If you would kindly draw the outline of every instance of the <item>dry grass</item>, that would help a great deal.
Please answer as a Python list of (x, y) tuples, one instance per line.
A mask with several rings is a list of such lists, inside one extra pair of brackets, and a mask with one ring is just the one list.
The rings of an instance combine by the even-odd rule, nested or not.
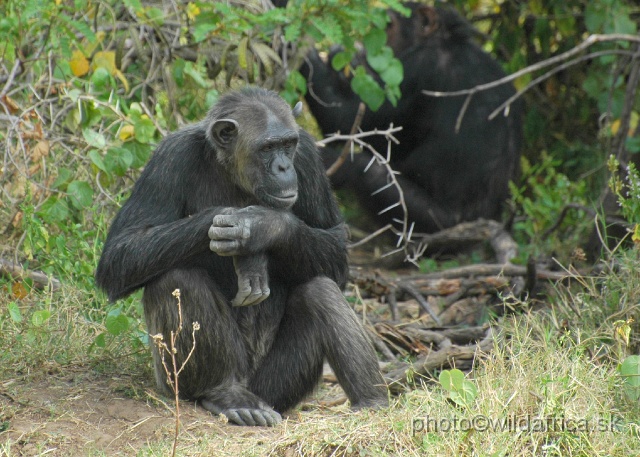
[[(426, 380), (424, 387), (394, 398), (390, 410), (351, 412), (346, 405), (332, 407), (308, 406), (289, 415), (283, 424), (271, 429), (235, 427), (188, 403), (184, 404), (178, 455), (254, 456), (431, 455), (497, 456), (532, 455), (559, 456), (640, 456), (640, 408), (624, 400), (616, 367), (623, 356), (637, 350), (638, 333), (634, 326), (630, 347), (623, 348), (613, 340), (615, 321), (637, 315), (640, 292), (636, 280), (638, 261), (636, 255), (622, 259), (615, 272), (570, 289), (559, 289), (551, 305), (540, 311), (503, 318), (498, 324), (500, 330), (492, 355), (482, 359), (469, 377), (477, 386), (478, 396), (467, 409), (454, 405), (436, 382)], [(147, 353), (132, 354), (128, 333), (108, 340), (107, 350), (86, 351), (97, 335), (105, 330), (91, 315), (87, 310), (86, 294), (67, 286), (55, 294), (33, 293), (21, 299), (0, 293), (0, 344), (5, 349), (0, 356), (0, 422), (6, 430), (0, 434), (0, 456), (45, 455), (110, 455), (163, 456), (170, 454), (174, 419), (152, 387)], [(52, 316), (38, 328), (29, 321), (33, 311), (47, 309)], [(24, 320), (19, 323), (9, 318), (8, 302), (18, 303)], [(506, 421), (506, 429), (482, 429), (489, 421)], [(322, 389), (317, 396), (321, 398), (328, 394)], [(587, 426), (604, 428), (586, 430)]]

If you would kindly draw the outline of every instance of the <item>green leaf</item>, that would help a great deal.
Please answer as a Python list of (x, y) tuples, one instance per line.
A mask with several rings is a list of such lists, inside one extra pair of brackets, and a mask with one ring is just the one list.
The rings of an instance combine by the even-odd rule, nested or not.
[(397, 106), (397, 101), (400, 99), (401, 95), (401, 91), (399, 87), (397, 86), (393, 86), (387, 85), (385, 88), (385, 93), (388, 100), (390, 101), (393, 106)]
[(70, 183), (67, 189), (68, 194), (69, 193), (72, 205), (78, 209), (83, 209), (88, 207), (92, 204), (93, 200), (93, 189), (88, 183), (84, 181), (79, 181), (77, 180)]
[(93, 345), (97, 347), (102, 348), (106, 347), (106, 339), (104, 331), (103, 333), (101, 333), (94, 339), (93, 344)]
[(102, 134), (91, 129), (83, 129), (82, 132), (86, 142), (91, 146), (98, 149), (102, 149), (106, 147), (107, 143), (106, 138)]
[(448, 391), (452, 391), (454, 387), (452, 382), (451, 373), (449, 370), (444, 370), (440, 373), (439, 377), (439, 381), (441, 385), (444, 389)]
[(404, 69), (401, 61), (393, 57), (389, 62), (388, 66), (383, 70), (379, 74), (382, 79), (387, 85), (396, 87), (399, 86), (403, 79), (404, 75)]
[(109, 72), (106, 68), (102, 67), (97, 67), (94, 71), (91, 77), (91, 81), (96, 89), (100, 90), (104, 88), (111, 80), (111, 76)]
[(104, 158), (104, 162), (109, 172), (114, 173), (119, 176), (124, 176), (130, 168), (133, 161), (133, 156), (130, 151), (124, 148), (113, 147), (115, 148), (110, 148)]
[(73, 179), (74, 173), (70, 170), (66, 168), (62, 167), (58, 169), (58, 175), (56, 179), (52, 185), (53, 188), (58, 189), (62, 189)]
[(377, 111), (384, 102), (385, 98), (384, 92), (371, 75), (367, 74), (363, 67), (357, 67), (355, 75), (351, 81), (351, 88), (365, 103), (373, 111)]
[(623, 387), (626, 397), (632, 402), (636, 402), (640, 401), (640, 355), (632, 355), (625, 359), (620, 366), (619, 371), (624, 383)]
[(46, 310), (38, 310), (40, 311), (35, 311), (32, 316), (31, 321), (34, 326), (39, 327), (43, 325), (50, 317), (51, 315), (50, 311)]
[(86, 22), (77, 21), (70, 18), (64, 14), (56, 15), (69, 29), (74, 29), (86, 38), (89, 42), (94, 43), (97, 41), (97, 37)]
[(18, 306), (15, 302), (11, 302), (7, 305), (10, 317), (15, 323), (19, 323), (23, 321), (22, 315)]
[(210, 86), (204, 78), (202, 74), (202, 69), (195, 64), (191, 62), (186, 62), (184, 68), (184, 73), (192, 78), (195, 83), (199, 86), (207, 90)]
[(640, 153), (640, 136), (637, 136), (633, 137), (628, 137), (625, 142), (625, 148), (631, 153), (635, 154)]
[(69, 208), (66, 202), (53, 195), (52, 195), (43, 203), (38, 212), (39, 215), (48, 222), (58, 223), (67, 220), (69, 217)]
[(386, 33), (383, 29), (379, 28), (373, 28), (368, 34), (363, 37), (363, 43), (367, 52), (367, 55), (371, 54), (374, 55), (379, 53), (386, 43), (387, 37)]
[(94, 165), (99, 169), (103, 171), (108, 173), (108, 170), (101, 155), (97, 150), (93, 149), (89, 151), (88, 155)]
[(350, 63), (353, 58), (353, 52), (341, 51), (333, 56), (331, 63), (333, 70), (339, 71), (346, 67)]
[(391, 63), (394, 58), (393, 51), (388, 47), (384, 47), (375, 54), (367, 54), (367, 61), (375, 71), (379, 73), (386, 69)]
[(605, 12), (601, 9), (601, 5), (596, 2), (588, 3), (585, 9), (585, 24), (588, 31), (592, 33), (597, 33), (601, 31), (605, 22), (606, 18)]
[(287, 42), (297, 42), (301, 34), (301, 24), (297, 23), (293, 23), (287, 26), (286, 25), (284, 37)]
[(450, 370), (444, 370), (440, 373), (439, 380), (440, 383), (445, 390), (452, 391), (461, 390), (465, 381), (465, 377), (463, 372), (458, 369), (454, 369)]
[(136, 169), (140, 168), (146, 164), (148, 160), (153, 149), (153, 146), (150, 144), (144, 144), (137, 141), (130, 141), (123, 144), (122, 149), (128, 150), (131, 155), (132, 160), (128, 167), (131, 169)]
[(209, 33), (218, 28), (221, 19), (219, 15), (210, 11), (204, 11), (199, 15), (197, 17), (193, 29), (193, 36), (195, 42), (199, 42), (204, 40), (208, 37)]
[(149, 21), (157, 26), (162, 26), (164, 23), (164, 12), (160, 9), (155, 7), (151, 7), (146, 10), (146, 16), (149, 20)]
[(477, 396), (477, 389), (475, 385), (471, 382), (467, 380), (464, 380), (459, 388), (449, 393), (452, 401), (461, 406), (465, 407), (469, 407), (473, 402)]
[(105, 325), (109, 333), (115, 336), (117, 336), (124, 332), (128, 330), (129, 326), (129, 321), (127, 317), (118, 310), (114, 310), (109, 313), (105, 321)]
[[(336, 43), (344, 43), (344, 33), (336, 17), (329, 15), (322, 16), (314, 16), (311, 23), (317, 28), (319, 32), (331, 42)], [(307, 30), (307, 33), (312, 32), (311, 30)]]
[(455, 403), (464, 407), (468, 407), (474, 401), (477, 396), (477, 389), (474, 383), (465, 379), (465, 376), (463, 372), (457, 369), (456, 369), (442, 371), (439, 376), (439, 381), (442, 387), (449, 392), (449, 398)]
[(289, 76), (285, 84), (285, 88), (281, 95), (291, 106), (299, 101), (299, 94), (305, 95), (307, 91), (307, 84), (305, 79), (299, 71), (292, 71)]
[(156, 130), (156, 128), (152, 120), (145, 116), (135, 121), (134, 126), (134, 131), (135, 139), (139, 142), (144, 144), (149, 143), (153, 141)]
[(123, 2), (128, 8), (132, 8), (135, 12), (138, 12), (142, 10), (142, 4), (140, 0), (123, 0)]
[(620, 12), (620, 13), (613, 15), (613, 25), (614, 33), (627, 34), (635, 35), (637, 30), (637, 26), (635, 22), (630, 18), (628, 14), (624, 14)]

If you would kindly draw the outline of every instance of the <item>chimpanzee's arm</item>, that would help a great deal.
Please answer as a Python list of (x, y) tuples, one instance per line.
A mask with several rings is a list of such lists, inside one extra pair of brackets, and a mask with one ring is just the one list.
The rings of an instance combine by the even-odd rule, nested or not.
[[(245, 208), (229, 209), (213, 218), (213, 223), (209, 230), (210, 246), (211, 250), (222, 256), (247, 257), (259, 256), (266, 252), (268, 257), (269, 275), (281, 282), (296, 284), (304, 283), (317, 276), (327, 276), (342, 285), (346, 279), (345, 227), (341, 224), (328, 228), (313, 227), (297, 216), (288, 211), (272, 209), (260, 206), (250, 206)], [(238, 275), (243, 276), (244, 271), (236, 269)]]
[[(206, 160), (204, 135), (195, 127), (176, 134), (169, 135), (158, 147), (135, 186), (131, 196), (118, 213), (110, 229), (96, 273), (96, 284), (106, 292), (111, 300), (122, 298), (161, 274), (173, 268), (192, 263), (196, 257), (209, 253), (207, 232), (213, 218), (223, 208), (198, 205), (207, 208), (192, 215), (186, 208), (190, 201), (198, 199), (200, 194), (205, 194), (210, 184), (202, 181), (194, 171), (205, 167), (196, 160)], [(217, 177), (208, 175), (214, 182)]]
[(121, 226), (112, 230), (106, 242), (96, 273), (96, 284), (107, 292), (110, 300), (121, 298), (141, 287), (154, 278), (171, 269), (175, 268), (208, 251), (207, 231), (216, 212), (214, 209), (204, 211), (193, 216), (154, 226), (145, 226), (136, 225), (131, 227)]
[(295, 227), (279, 248), (270, 251), (270, 270), (272, 277), (277, 278), (282, 281), (298, 284), (304, 283), (317, 276), (325, 276), (331, 278), (343, 289), (348, 278), (348, 270), (346, 244), (346, 227), (342, 223), (330, 229), (322, 229), (310, 227), (301, 220), (299, 220), (291, 226)]

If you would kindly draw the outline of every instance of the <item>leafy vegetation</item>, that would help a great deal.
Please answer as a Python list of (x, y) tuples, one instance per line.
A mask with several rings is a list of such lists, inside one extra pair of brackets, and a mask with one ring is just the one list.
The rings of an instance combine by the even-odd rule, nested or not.
[[(33, 281), (0, 277), (0, 393), (8, 398), (31, 397), (30, 386), (50, 375), (87, 368), (98, 373), (149, 373), (148, 343), (138, 294), (111, 304), (95, 289), (93, 275), (109, 223), (161, 137), (184, 124), (200, 119), (226, 88), (253, 83), (279, 90), (292, 104), (308, 89), (297, 67), (309, 46), (343, 45), (332, 66), (353, 75), (352, 86), (373, 110), (386, 98), (397, 102), (403, 70), (384, 43), (385, 7), (405, 11), (399, 1), (291, 0), (285, 9), (265, 9), (266, 2), (158, 2), (134, 0), (7, 0), (0, 3), (0, 211), (3, 234), (0, 257), (17, 259), (26, 269), (37, 269), (62, 280), (59, 291), (41, 290)], [(305, 418), (266, 436), (235, 436), (226, 452), (214, 438), (189, 434), (183, 455), (302, 454), (420, 455), (425, 452), (436, 454), (529, 455), (638, 455), (639, 432), (640, 272), (640, 177), (636, 166), (640, 146), (640, 99), (631, 82), (639, 66), (637, 44), (620, 41), (598, 43), (557, 69), (541, 68), (517, 78), (516, 87), (523, 89), (536, 78), (546, 77), (526, 92), (526, 148), (521, 181), (513, 184), (514, 234), (520, 246), (522, 264), (529, 256), (554, 257), (568, 264), (593, 226), (593, 217), (583, 207), (600, 212), (602, 197), (609, 191), (632, 231), (630, 244), (616, 248), (602, 259), (603, 273), (558, 286), (545, 297), (543, 306), (525, 302), (517, 315), (500, 320), (502, 331), (494, 352), (467, 378), (455, 370), (441, 373), (439, 383), (402, 395), (390, 411), (339, 415), (344, 407), (332, 407), (333, 415), (305, 411)], [(525, 0), (516, 2), (455, 0), (451, 2), (481, 30), (480, 42), (513, 72), (575, 48), (590, 34), (637, 34), (640, 8), (632, 1)], [(510, 430), (438, 432), (415, 428), (424, 417), (472, 419), (479, 415), (490, 418), (559, 417), (605, 421), (607, 430)], [(361, 67), (350, 67), (359, 43), (368, 52), (367, 64), (382, 76), (381, 86)], [(142, 446), (138, 455), (166, 455), (174, 440), (170, 438)], [(14, 402), (0, 413), (1, 434), (24, 403)], [(0, 437), (0, 455), (19, 455), (13, 443)], [(576, 205), (554, 229), (567, 204)], [(427, 258), (423, 268), (433, 270), (439, 264)]]

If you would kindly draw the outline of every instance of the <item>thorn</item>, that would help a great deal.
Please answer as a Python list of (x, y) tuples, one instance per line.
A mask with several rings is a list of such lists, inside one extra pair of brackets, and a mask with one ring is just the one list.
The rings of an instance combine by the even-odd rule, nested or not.
[(372, 193), (371, 192), (371, 196), (375, 195), (392, 186), (396, 183), (393, 182), (391, 182), (382, 187)]
[(380, 215), (398, 206), (402, 203), (398, 202), (386, 208), (378, 213), (378, 215)]

